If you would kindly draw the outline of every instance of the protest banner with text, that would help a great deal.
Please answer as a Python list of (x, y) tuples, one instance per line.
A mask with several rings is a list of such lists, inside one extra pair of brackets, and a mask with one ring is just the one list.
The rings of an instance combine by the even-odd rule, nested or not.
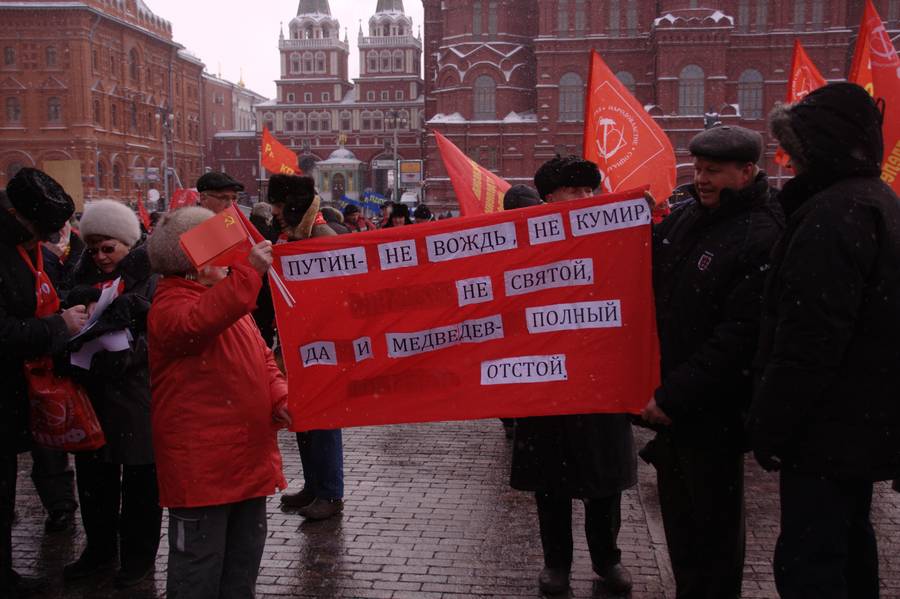
[(650, 215), (642, 190), (472, 217), (297, 242), (275, 246), (275, 265), (297, 303), (292, 309), (275, 293), (278, 328), (289, 381), (289, 403), (295, 431), (397, 423), (585, 413), (640, 413), (658, 384), (659, 363), (651, 280)]

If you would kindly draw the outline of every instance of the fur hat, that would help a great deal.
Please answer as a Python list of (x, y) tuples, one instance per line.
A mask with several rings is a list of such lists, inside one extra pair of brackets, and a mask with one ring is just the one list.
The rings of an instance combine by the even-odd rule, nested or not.
[(288, 227), (297, 227), (303, 219), (304, 215), (308, 212), (314, 199), (317, 195), (314, 180), (310, 177), (292, 175), (276, 174), (269, 178), (268, 193), (268, 200), (270, 204), (283, 204), (282, 218)]
[(112, 238), (120, 241), (131, 248), (140, 240), (141, 234), (139, 221), (134, 211), (126, 205), (114, 200), (97, 200), (87, 204), (80, 221), (80, 232), (83, 238), (91, 236), (100, 236)]
[(700, 132), (691, 139), (688, 149), (693, 156), (704, 158), (716, 162), (758, 163), (761, 155), (763, 144), (762, 136), (758, 132), (737, 126), (728, 126), (720, 125)]
[(75, 211), (75, 204), (59, 183), (41, 170), (26, 167), (19, 170), (9, 182), (6, 189), (8, 199), (18, 214), (34, 225), (40, 235), (45, 236), (58, 232)]
[(542, 199), (546, 199), (546, 196), (563, 187), (587, 187), (593, 190), (599, 188), (602, 177), (596, 164), (573, 155), (564, 158), (559, 156), (547, 162), (539, 168), (534, 177), (534, 183)]
[(193, 271), (193, 266), (181, 247), (180, 242), (181, 235), (214, 216), (213, 212), (205, 208), (193, 206), (185, 207), (165, 215), (160, 219), (148, 241), (148, 253), (153, 271), (164, 275), (181, 275)]
[(329, 206), (321, 207), (321, 212), (323, 217), (327, 223), (334, 223), (343, 224), (344, 220), (344, 216), (338, 209)]
[(504, 210), (509, 210), (528, 207), (538, 205), (542, 203), (540, 196), (535, 189), (526, 185), (519, 184), (513, 186), (504, 194), (503, 203)]

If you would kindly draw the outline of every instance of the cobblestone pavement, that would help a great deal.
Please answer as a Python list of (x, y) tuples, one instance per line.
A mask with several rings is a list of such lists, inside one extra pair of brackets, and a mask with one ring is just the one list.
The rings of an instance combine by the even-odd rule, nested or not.
[[(508, 488), (510, 449), (498, 420), (356, 429), (344, 431), (346, 506), (343, 516), (325, 522), (305, 523), (300, 516), (279, 512), (277, 496), (269, 500), (269, 534), (259, 579), (258, 597), (460, 599), (466, 597), (539, 598), (536, 580), (542, 561), (532, 496)], [(46, 576), (51, 583), (46, 599), (132, 598), (163, 598), (168, 540), (163, 536), (155, 578), (137, 589), (115, 592), (110, 576), (86, 583), (62, 586), (61, 567), (78, 556), (84, 541), (80, 526), (76, 533), (50, 536), (43, 535), (44, 514), (28, 476), (30, 461), (22, 455), (19, 466), (18, 522), (14, 531), (14, 558), (17, 569), (25, 574)], [(624, 494), (620, 541), (624, 561), (636, 578), (632, 597), (668, 599), (675, 595), (657, 503), (652, 469), (641, 463), (640, 485)], [(777, 480), (747, 462), (748, 547), (743, 597), (775, 598), (771, 572), (771, 556), (778, 529)], [(873, 509), (880, 545), (883, 598), (900, 598), (900, 495), (879, 483)], [(572, 597), (608, 597), (603, 588), (595, 583), (581, 529), (583, 510), (576, 502), (576, 552), (572, 578)], [(286, 474), (294, 489), (303, 483), (294, 436), (283, 433), (282, 442)], [(648, 438), (646, 431), (638, 431), (639, 440)]]

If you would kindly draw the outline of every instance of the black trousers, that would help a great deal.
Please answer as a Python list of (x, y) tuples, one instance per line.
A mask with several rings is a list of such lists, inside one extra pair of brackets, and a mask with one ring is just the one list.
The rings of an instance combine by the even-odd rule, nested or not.
[(95, 452), (77, 454), (75, 459), (77, 482), (82, 519), (87, 539), (87, 550), (104, 557), (115, 555), (118, 540), (121, 568), (127, 568), (134, 563), (139, 567), (154, 562), (160, 541), (162, 510), (159, 504), (158, 486), (155, 465), (120, 465), (102, 461)]
[(781, 514), (781, 533), (776, 545), (774, 565), (776, 586), (782, 599), (873, 599), (879, 597), (878, 559), (876, 538), (870, 520), (870, 513), (873, 485), (868, 481), (840, 481), (813, 475), (782, 472), (780, 478)]
[(743, 453), (737, 450), (710, 449), (682, 447), (666, 433), (659, 433), (642, 455), (646, 456), (656, 468), (659, 497), (668, 549), (675, 579), (677, 599), (736, 599), (740, 597), (745, 553), (745, 515), (743, 493)]
[(43, 506), (49, 512), (64, 511), (73, 512), (77, 509), (78, 505), (75, 499), (74, 478), (74, 473), (69, 464), (69, 456), (67, 452), (58, 450), (50, 449), (35, 445), (31, 450), (32, 462), (31, 478), (37, 491)]
[(12, 545), (11, 536), (15, 510), (17, 467), (17, 455), (13, 453), (1, 453), (0, 458), (0, 597), (5, 597), (10, 594), (13, 585), (12, 562)]
[[(545, 565), (549, 567), (570, 570), (573, 556), (572, 509), (572, 498), (568, 496), (537, 492), (535, 496), (536, 500)], [(585, 507), (585, 534), (594, 570), (599, 572), (621, 561), (621, 552), (616, 544), (621, 522), (621, 492), (607, 497), (583, 499)]]

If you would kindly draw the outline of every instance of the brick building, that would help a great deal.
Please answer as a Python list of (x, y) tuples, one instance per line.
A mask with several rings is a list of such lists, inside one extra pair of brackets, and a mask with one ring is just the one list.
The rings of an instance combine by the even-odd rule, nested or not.
[[(233, 129), (240, 119), (233, 108), (236, 101), (246, 126), (255, 129), (248, 102), (234, 85), (203, 75), (204, 64), (173, 40), (171, 23), (154, 14), (141, 0), (85, 0), (69, 2), (47, 2), (36, 0), (0, 1), (0, 171), (0, 187), (22, 166), (42, 167), (47, 160), (79, 160), (85, 198), (134, 199), (137, 190), (163, 189), (161, 174), (167, 158), (170, 169), (170, 186), (191, 185), (204, 170), (205, 141), (218, 127)], [(218, 93), (230, 107), (222, 119), (204, 104), (213, 104)]]
[(202, 79), (204, 107), (201, 116), (204, 134), (203, 164), (205, 169), (218, 170), (228, 170), (214, 154), (215, 139), (217, 135), (232, 136), (255, 132), (257, 128), (256, 116), (254, 108), (257, 104), (267, 101), (266, 97), (246, 88), (242, 80), (236, 84), (205, 72)]
[(300, 0), (298, 11), (278, 40), (281, 76), (276, 82), (277, 96), (274, 100), (256, 105), (259, 132), (255, 135), (220, 132), (214, 142), (215, 160), (250, 189), (257, 187), (260, 134), (264, 125), (284, 144), (297, 152), (301, 168), (316, 177), (319, 190), (324, 200), (338, 199), (344, 195), (355, 199), (369, 189), (389, 196), (393, 179), (395, 145), (397, 159), (421, 159), (424, 124), (424, 86), (421, 76), (422, 38), (414, 36), (412, 20), (404, 13), (402, 0), (378, 0), (365, 32), (361, 24), (358, 34), (359, 77), (354, 81), (349, 80), (350, 49), (347, 31), (332, 17), (328, 0)]
[[(704, 127), (704, 112), (716, 113), (721, 121), (755, 129), (767, 135), (766, 168), (777, 179), (779, 171), (771, 160), (776, 146), (765, 130), (766, 115), (775, 102), (784, 99), (794, 39), (800, 39), (825, 77), (835, 81), (845, 76), (864, 2), (860, 0), (798, 0), (792, 3), (761, 0), (723, 0), (701, 3), (696, 0), (465, 0), (457, 2), (425, 0), (426, 126), (444, 133), (473, 159), (514, 183), (530, 182), (535, 169), (558, 153), (581, 153), (585, 86), (590, 48), (596, 48), (613, 71), (669, 134), (678, 157), (678, 182), (690, 181), (693, 169), (686, 147), (690, 138)], [(426, 200), (438, 209), (455, 208), (455, 200), (431, 134), (426, 143)], [(900, 1), (876, 0), (875, 4), (891, 30), (897, 27), (900, 16)]]

